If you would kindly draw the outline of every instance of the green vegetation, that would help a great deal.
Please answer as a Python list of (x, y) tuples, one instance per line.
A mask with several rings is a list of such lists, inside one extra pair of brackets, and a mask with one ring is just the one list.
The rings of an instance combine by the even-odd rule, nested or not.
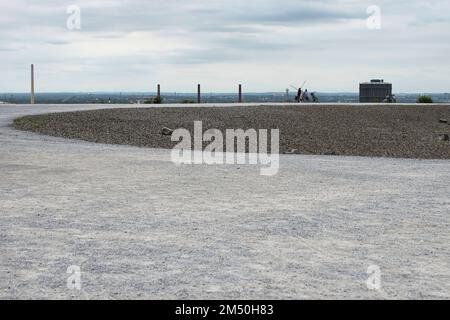
[(157, 97), (150, 98), (145, 100), (144, 103), (145, 104), (161, 104), (163, 102), (163, 98), (160, 96), (155, 96)]
[(417, 103), (433, 103), (433, 100), (431, 96), (425, 95), (420, 95), (417, 101)]
[(196, 103), (192, 100), (188, 99), (186, 99), (182, 100), (182, 103), (185, 104), (191, 104)]
[(153, 98), (153, 103), (156, 104), (161, 104), (163, 102), (163, 98), (160, 96), (155, 96), (157, 97)]

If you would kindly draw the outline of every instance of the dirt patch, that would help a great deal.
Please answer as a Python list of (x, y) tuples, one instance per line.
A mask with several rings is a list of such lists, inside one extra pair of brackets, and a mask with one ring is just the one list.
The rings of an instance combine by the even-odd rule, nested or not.
[(177, 143), (171, 141), (170, 136), (160, 134), (164, 127), (175, 129), (184, 127), (193, 133), (194, 121), (201, 120), (203, 124), (203, 130), (218, 129), (225, 133), (225, 129), (280, 129), (280, 153), (345, 155), (437, 159), (450, 159), (450, 142), (441, 138), (450, 134), (450, 125), (440, 119), (450, 119), (450, 106), (384, 106), (366, 106), (324, 105), (318, 106), (282, 106), (195, 108), (139, 108), (99, 110), (48, 114), (22, 117), (14, 121), (13, 127), (17, 129), (31, 131), (47, 135), (111, 144), (122, 144), (142, 147), (161, 148), (173, 148)]

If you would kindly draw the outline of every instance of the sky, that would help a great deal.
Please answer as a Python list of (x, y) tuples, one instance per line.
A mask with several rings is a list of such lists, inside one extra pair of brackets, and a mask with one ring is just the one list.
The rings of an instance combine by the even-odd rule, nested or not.
[(379, 77), (393, 83), (393, 92), (450, 92), (450, 0), (441, 0), (245, 0), (13, 0), (0, 2), (0, 92), (29, 92), (30, 64), (35, 63), (36, 92), (85, 92), (108, 91), (133, 92), (155, 92), (157, 82), (161, 84), (163, 92), (194, 92), (199, 82), (203, 92), (235, 92), (240, 82), (246, 92), (282, 92), (291, 85), (298, 86), (307, 80), (307, 89), (322, 92), (357, 92), (359, 83)]

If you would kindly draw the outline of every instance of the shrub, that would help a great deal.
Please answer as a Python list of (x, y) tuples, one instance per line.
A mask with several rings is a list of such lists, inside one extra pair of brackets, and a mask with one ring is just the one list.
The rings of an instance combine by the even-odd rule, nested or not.
[(158, 96), (144, 100), (144, 104), (161, 104), (163, 100), (163, 98), (159, 96), (159, 97)]
[(417, 101), (417, 103), (433, 103), (432, 97), (427, 95), (423, 95), (419, 96), (419, 97)]
[(156, 104), (161, 104), (163, 102), (163, 98), (161, 96), (157, 96), (153, 98), (153, 103)]

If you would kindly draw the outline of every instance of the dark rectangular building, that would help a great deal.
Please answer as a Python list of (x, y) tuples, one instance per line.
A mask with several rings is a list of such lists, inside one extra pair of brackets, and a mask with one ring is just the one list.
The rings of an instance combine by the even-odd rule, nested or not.
[(365, 83), (360, 83), (359, 98), (360, 103), (371, 103), (382, 102), (388, 96), (392, 95), (392, 84), (390, 83), (384, 82), (384, 80), (375, 79)]

